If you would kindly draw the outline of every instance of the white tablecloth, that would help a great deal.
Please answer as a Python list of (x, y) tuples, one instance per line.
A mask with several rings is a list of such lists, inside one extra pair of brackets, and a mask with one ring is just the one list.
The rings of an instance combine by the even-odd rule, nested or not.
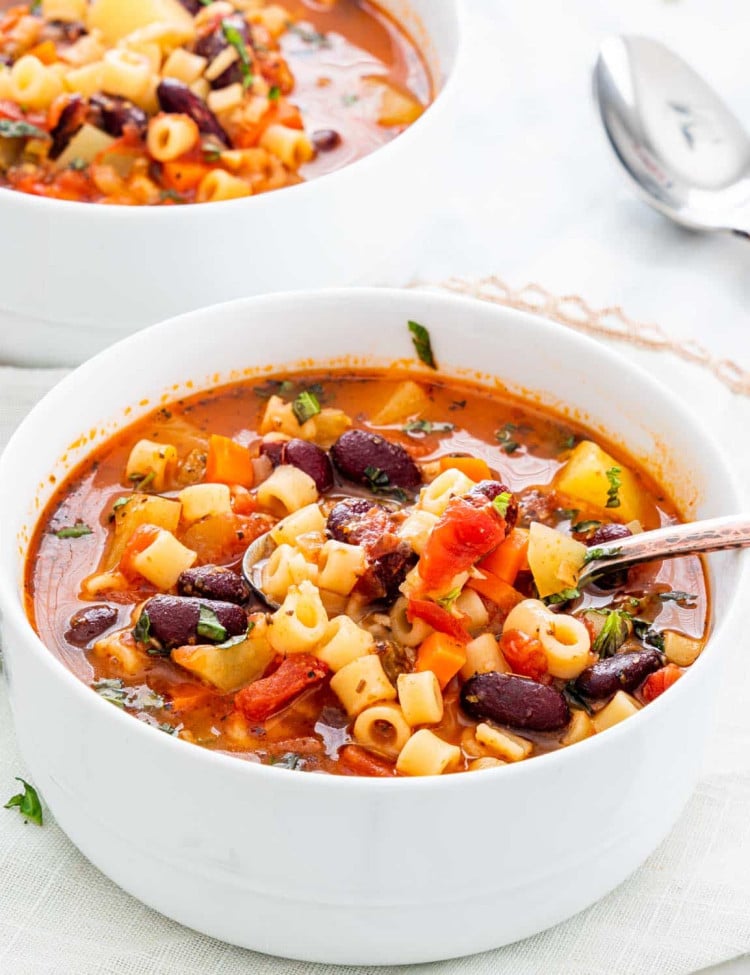
[[(435, 181), (447, 189), (401, 283), (499, 272), (514, 286), (537, 280), (559, 294), (579, 293), (596, 306), (620, 304), (635, 318), (658, 322), (675, 338), (699, 341), (718, 357), (729, 357), (750, 369), (748, 243), (726, 237), (698, 237), (672, 227), (633, 199), (613, 167), (590, 104), (588, 70), (601, 37), (615, 30), (648, 33), (669, 41), (711, 78), (750, 127), (750, 87), (746, 82), (747, 10), (745, 0), (629, 0), (628, 5), (570, 0), (565, 4), (465, 0), (471, 48), (463, 84), (468, 111), (436, 166)], [(633, 878), (594, 907), (550, 932), (497, 952), (419, 970), (446, 975), (683, 975), (750, 951), (750, 678), (747, 633), (738, 631), (700, 785), (673, 833)], [(0, 972), (19, 975), (322, 975), (334, 970), (266, 958), (200, 937), (144, 908), (109, 882), (79, 855), (50, 818), (42, 830), (24, 824), (15, 811), (0, 811)], [(750, 485), (750, 399), (732, 395), (705, 371), (670, 356), (617, 346), (701, 409)], [(0, 445), (37, 397), (59, 377), (55, 372), (0, 369)], [(16, 750), (4, 686), (0, 685), (0, 803), (15, 791), (14, 776), (25, 772)], [(747, 959), (732, 971), (750, 971)]]

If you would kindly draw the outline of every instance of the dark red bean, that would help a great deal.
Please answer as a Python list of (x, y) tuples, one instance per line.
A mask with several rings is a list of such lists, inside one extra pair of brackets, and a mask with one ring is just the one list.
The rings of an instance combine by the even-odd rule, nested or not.
[(315, 444), (301, 439), (292, 439), (283, 444), (281, 456), (283, 464), (289, 464), (301, 470), (314, 480), (319, 493), (324, 493), (333, 487), (333, 469), (329, 458), (325, 451)]
[(222, 642), (224, 641), (197, 633), (201, 606), (213, 611), (222, 627), (227, 630), (225, 639), (245, 633), (248, 625), (247, 614), (242, 608), (232, 603), (206, 599), (164, 595), (153, 596), (144, 604), (143, 611), (148, 614), (150, 638), (162, 649), (168, 650), (179, 646)]
[(484, 480), (475, 485), (469, 493), (468, 497), (483, 497), (493, 501), (502, 494), (506, 493), (511, 495), (510, 499), (507, 505), (506, 512), (504, 517), (508, 530), (512, 529), (516, 523), (518, 516), (519, 507), (517, 501), (510, 491), (510, 488), (500, 482), (492, 480)]
[(645, 650), (619, 653), (596, 663), (585, 670), (575, 679), (575, 690), (591, 699), (598, 700), (610, 697), (619, 690), (631, 691), (636, 689), (646, 678), (651, 673), (659, 669), (664, 664), (661, 654), (653, 648)]
[(281, 440), (264, 440), (260, 446), (260, 454), (268, 457), (275, 468), (282, 463), (282, 457), (285, 441)]
[(52, 143), (49, 153), (49, 158), (56, 159), (61, 155), (74, 135), (78, 132), (85, 122), (87, 114), (87, 105), (78, 93), (70, 96), (67, 104), (60, 114), (58, 121), (51, 133)]
[(328, 516), (326, 530), (328, 536), (338, 541), (349, 544), (357, 544), (362, 520), (373, 508), (378, 507), (375, 503), (365, 498), (346, 498), (335, 505), (331, 510)]
[(180, 2), (185, 9), (193, 15), (197, 14), (202, 8), (202, 3), (198, 0), (180, 0)]
[(188, 86), (173, 78), (164, 78), (157, 87), (157, 95), (160, 107), (164, 112), (171, 113), (186, 114), (196, 123), (201, 133), (215, 137), (223, 144), (229, 146), (230, 140), (214, 114), (202, 100), (190, 90)]
[(329, 129), (315, 130), (311, 136), (311, 140), (316, 150), (322, 152), (326, 152), (334, 150), (341, 144), (342, 140), (340, 133), (335, 130)]
[(47, 40), (51, 40), (56, 44), (72, 44), (87, 33), (86, 27), (83, 23), (75, 21), (67, 22), (58, 20), (55, 20), (44, 23), (37, 39), (37, 43), (41, 43)]
[(140, 136), (144, 136), (148, 125), (148, 116), (143, 110), (126, 99), (121, 97), (105, 94), (93, 94), (89, 101), (89, 122), (117, 139), (122, 136), (126, 126), (130, 126), (135, 129)]
[[(250, 35), (248, 23), (242, 14), (237, 13), (223, 18), (214, 31), (198, 39), (194, 47), (195, 53), (212, 61), (229, 46), (229, 42), (224, 32), (223, 25), (225, 24), (233, 28), (243, 40), (246, 46), (250, 44)], [(241, 82), (243, 78), (242, 69), (237, 61), (210, 82), (213, 88), (222, 88), (234, 83)]]
[(471, 717), (480, 720), (488, 720), (517, 729), (536, 731), (554, 731), (565, 727), (570, 719), (569, 707), (563, 695), (553, 687), (540, 684), (530, 679), (498, 672), (491, 672), (476, 675), (465, 682), (461, 690), (460, 699), (462, 709)]
[(65, 639), (70, 643), (79, 647), (83, 647), (99, 637), (116, 623), (118, 619), (118, 612), (114, 607), (106, 605), (94, 605), (78, 611), (70, 618), (69, 628), (65, 635)]
[(392, 488), (414, 490), (421, 482), (421, 475), (418, 467), (403, 446), (391, 442), (379, 435), (362, 430), (349, 430), (341, 436), (331, 449), (331, 457), (336, 467), (343, 476), (355, 482), (380, 491), (387, 491)]
[(626, 526), (620, 524), (612, 523), (598, 526), (586, 539), (587, 546), (598, 546), (606, 544), (629, 537), (633, 534)]
[(186, 570), (180, 575), (177, 585), (178, 591), (181, 596), (196, 596), (208, 599), (222, 601), (241, 605), (247, 602), (252, 594), (250, 588), (243, 578), (231, 569), (221, 566), (205, 565)]

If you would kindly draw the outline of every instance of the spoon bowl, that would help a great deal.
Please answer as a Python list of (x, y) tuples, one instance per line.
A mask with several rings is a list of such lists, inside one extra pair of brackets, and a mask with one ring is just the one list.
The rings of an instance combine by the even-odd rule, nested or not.
[(629, 35), (608, 38), (601, 47), (594, 71), (594, 96), (610, 144), (634, 186), (645, 201), (676, 222), (693, 229), (730, 231), (750, 235), (750, 136), (722, 100), (688, 64), (663, 44), (646, 37)]

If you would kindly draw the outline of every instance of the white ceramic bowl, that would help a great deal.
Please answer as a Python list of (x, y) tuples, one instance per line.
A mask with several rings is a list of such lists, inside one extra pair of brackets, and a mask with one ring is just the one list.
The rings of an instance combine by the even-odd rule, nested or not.
[(54, 201), (0, 188), (0, 268), (0, 361), (26, 365), (74, 365), (142, 326), (209, 304), (270, 291), (377, 283), (399, 273), (400, 259), (418, 239), (441, 191), (439, 179), (441, 148), (452, 131), (456, 108), (455, 76), (460, 42), (458, 0), (378, 0), (379, 5), (404, 25), (424, 53), (437, 89), (437, 98), (420, 119), (395, 140), (353, 164), (319, 179), (248, 199), (212, 204), (172, 207), (117, 207)]
[(740, 510), (729, 468), (695, 418), (656, 382), (595, 342), (538, 318), (464, 299), (424, 293), (364, 289), (262, 297), (199, 311), (133, 336), (84, 365), (52, 391), (21, 425), (0, 461), (0, 601), (3, 645), (19, 743), (32, 777), (62, 828), (91, 861), (126, 890), (163, 913), (212, 936), (269, 953), (310, 960), (355, 964), (424, 962), (488, 949), (529, 935), (567, 918), (609, 891), (637, 867), (667, 833), (692, 791), (724, 650), (722, 640), (736, 600), (741, 564), (736, 552), (710, 556), (713, 630), (704, 654), (676, 686), (629, 721), (575, 746), (497, 770), (435, 778), (380, 780), (299, 774), (217, 755), (161, 733), (114, 708), (75, 678), (40, 642), (25, 617), (21, 595), (24, 554), (35, 522), (54, 485), (91, 447), (131, 420), (160, 401), (162, 393), (176, 398), (191, 379), (196, 390), (239, 376), (245, 367), (315, 360), (378, 364), (413, 355), (406, 319), (426, 324), (445, 374), (495, 373), (513, 389), (539, 390), (542, 402), (565, 409), (625, 445), (642, 461), (658, 468), (688, 515), (700, 518)]

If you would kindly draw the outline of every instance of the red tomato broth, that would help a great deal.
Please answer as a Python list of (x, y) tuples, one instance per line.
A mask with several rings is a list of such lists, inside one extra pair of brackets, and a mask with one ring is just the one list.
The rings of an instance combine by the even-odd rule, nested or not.
[[(73, 645), (65, 637), (71, 616), (87, 605), (80, 597), (80, 583), (97, 569), (110, 543), (112, 504), (132, 490), (123, 477), (132, 444), (142, 439), (176, 446), (181, 464), (194, 451), (206, 450), (211, 433), (231, 438), (257, 452), (258, 431), (268, 400), (269, 380), (241, 382), (187, 397), (154, 411), (112, 437), (71, 473), (46, 507), (31, 544), (26, 571), (26, 611), (44, 643), (84, 682), (121, 679), (126, 688), (146, 686), (164, 698), (164, 708), (142, 709), (137, 716), (151, 724), (167, 726), (192, 742), (249, 759), (297, 767), (290, 754), (300, 756), (306, 769), (349, 774), (353, 772), (336, 761), (336, 748), (352, 742), (352, 724), (327, 680), (304, 691), (287, 706), (261, 723), (244, 720), (235, 709), (234, 694), (210, 688), (167, 657), (144, 655), (137, 674), (125, 675), (115, 662)], [(549, 485), (568, 455), (571, 442), (589, 437), (584, 427), (540, 408), (462, 381), (425, 383), (424, 376), (414, 377), (428, 393), (429, 403), (418, 421), (454, 427), (427, 432), (417, 426), (405, 432), (403, 422), (378, 426), (371, 421), (399, 383), (393, 377), (361, 371), (361, 375), (326, 373), (294, 374), (295, 384), (322, 386), (321, 404), (347, 412), (356, 428), (372, 430), (405, 447), (423, 466), (456, 452), (481, 458), (520, 501), (520, 525), (532, 520), (566, 528), (570, 521), (570, 499), (558, 495)], [(657, 629), (672, 628), (698, 640), (706, 633), (710, 599), (700, 559), (688, 557), (631, 570), (628, 591), (681, 591), (695, 596), (688, 605), (674, 600), (662, 601), (651, 615)], [(442, 739), (460, 746), (477, 723), (459, 707), (460, 678), (453, 678), (444, 690), (444, 718), (430, 729)], [(681, 520), (667, 493), (641, 468), (599, 437), (593, 438), (635, 473), (640, 489), (652, 499), (662, 525)], [(92, 600), (117, 607), (117, 628), (131, 625), (137, 604), (159, 591), (141, 578), (128, 590)], [(564, 732), (516, 732), (533, 743), (535, 755), (560, 747)], [(265, 527), (254, 523), (243, 541), (226, 549), (218, 562), (238, 569), (242, 548)], [(369, 492), (337, 475), (332, 496), (372, 497)], [(575, 611), (610, 604), (613, 595), (585, 592)], [(91, 527), (91, 534), (60, 540), (52, 532), (79, 522)], [(522, 571), (516, 584), (523, 596), (533, 595), (530, 573)], [(601, 517), (601, 510), (578, 504), (577, 521)], [(460, 768), (466, 768), (478, 750), (464, 746)], [(502, 613), (491, 609), (488, 628), (497, 632)], [(181, 484), (173, 478), (164, 494), (172, 498)], [(183, 709), (170, 707), (171, 694), (188, 705)], [(372, 751), (378, 764), (393, 762)], [(265, 671), (271, 674), (280, 663), (276, 658)]]

